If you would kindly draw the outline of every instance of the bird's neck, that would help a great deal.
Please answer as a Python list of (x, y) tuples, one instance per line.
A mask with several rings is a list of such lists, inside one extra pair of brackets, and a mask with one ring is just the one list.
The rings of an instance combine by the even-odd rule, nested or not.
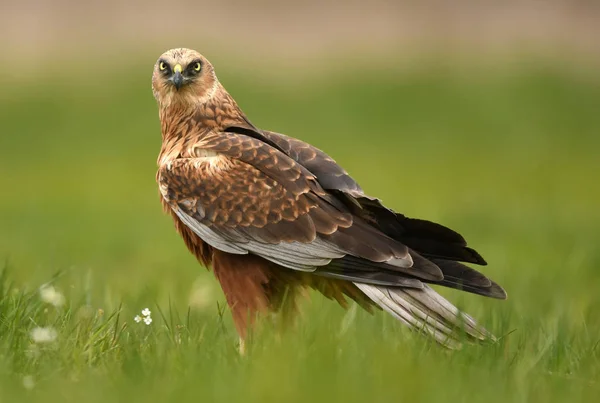
[(192, 135), (199, 140), (208, 133), (218, 131), (224, 131), (229, 127), (234, 126), (245, 125), (249, 122), (235, 101), (224, 88), (223, 88), (220, 82), (210, 98), (204, 99), (203, 102), (172, 102), (167, 105), (161, 106), (159, 112), (163, 142), (178, 138), (185, 137)]

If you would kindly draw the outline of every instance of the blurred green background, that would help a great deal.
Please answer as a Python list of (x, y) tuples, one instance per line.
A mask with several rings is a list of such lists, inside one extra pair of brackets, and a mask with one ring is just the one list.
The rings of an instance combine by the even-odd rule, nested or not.
[[(357, 5), (326, 5), (338, 28), (363, 17), (366, 27), (400, 26), (397, 31), (373, 28), (360, 33), (361, 42), (353, 41), (354, 31), (323, 29), (322, 17), (311, 17), (310, 1), (305, 10), (285, 9), (267, 1), (255, 4), (261, 30), (247, 35), (240, 33), (247, 21), (220, 36), (214, 27), (246, 6), (236, 2), (197, 31), (183, 14), (180, 29), (148, 25), (161, 17), (159, 4), (146, 7), (151, 16), (146, 23), (130, 9), (121, 19), (105, 19), (118, 13), (113, 3), (99, 18), (107, 27), (84, 29), (95, 11), (75, 6), (76, 24), (64, 14), (47, 11), (51, 24), (31, 37), (4, 39), (9, 58), (2, 63), (0, 107), (0, 258), (6, 261), (7, 275), (0, 312), (2, 343), (0, 371), (0, 401), (178, 400), (239, 401), (402, 401), (564, 401), (589, 401), (600, 392), (600, 250), (600, 85), (596, 42), (583, 40), (592, 3), (579, 2), (564, 21), (547, 11), (531, 35), (509, 16), (527, 16), (532, 2), (515, 2), (503, 18), (483, 6), (471, 17), (479, 22), (464, 35), (452, 28), (465, 22), (452, 13), (447, 19), (435, 7), (395, 9), (386, 3), (361, 15)], [(235, 352), (235, 334), (216, 280), (191, 257), (161, 209), (154, 177), (160, 137), (157, 109), (149, 86), (154, 60), (167, 48), (184, 45), (202, 51), (214, 64), (221, 81), (256, 125), (303, 139), (326, 151), (355, 177), (368, 194), (381, 198), (388, 206), (407, 215), (437, 221), (460, 231), (490, 263), (483, 271), (505, 287), (510, 298), (504, 303), (446, 290), (442, 291), (505, 339), (492, 348), (471, 347), (452, 355), (408, 334), (383, 314), (348, 313), (315, 295), (297, 329), (279, 338), (266, 331), (244, 359)], [(38, 302), (37, 288), (61, 271), (55, 286), (67, 295), (68, 305), (55, 311)], [(59, 342), (31, 356), (30, 328), (46, 324), (59, 328)], [(145, 306), (167, 312), (146, 329), (130, 320)], [(407, 39), (403, 22), (409, 9), (422, 18), (422, 29)], [(105, 311), (91, 318), (86, 332), (79, 332), (82, 307)], [(487, 28), (483, 22), (488, 17), (513, 29)], [(122, 330), (120, 339), (103, 345), (113, 327)], [(278, 31), (287, 20), (307, 29)], [(184, 342), (172, 341), (179, 326), (188, 332)], [(202, 10), (198, 4), (180, 3), (175, 10)], [(12, 14), (16, 20), (29, 9), (16, 5)], [(132, 32), (118, 28), (136, 22), (138, 39)], [(27, 375), (36, 381), (32, 390), (21, 382)], [(566, 34), (573, 21), (579, 22), (580, 30)], [(493, 30), (508, 33), (505, 38), (489, 34)], [(540, 40), (539, 32), (554, 33)], [(110, 313), (122, 314), (119, 323)]]

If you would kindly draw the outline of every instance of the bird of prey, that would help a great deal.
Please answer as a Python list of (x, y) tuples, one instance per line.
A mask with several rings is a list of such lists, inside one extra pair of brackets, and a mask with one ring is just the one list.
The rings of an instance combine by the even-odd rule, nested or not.
[(492, 335), (436, 292), (430, 285), (445, 286), (503, 300), (507, 294), (498, 284), (461, 262), (485, 265), (485, 261), (457, 232), (434, 222), (409, 218), (386, 207), (376, 198), (368, 196), (346, 171), (324, 152), (300, 140), (255, 127), (218, 80), (212, 64), (195, 50), (177, 48), (165, 52), (154, 65), (152, 89), (158, 104), (162, 135), (162, 146), (158, 159), (157, 180), (164, 209), (171, 215), (187, 247), (204, 266), (211, 267), (223, 290), (238, 332), (243, 341), (258, 315), (294, 306), (294, 298), (310, 287), (346, 307), (348, 297), (368, 310), (379, 306), (401, 322), (449, 347), (458, 347), (462, 340), (491, 340)]

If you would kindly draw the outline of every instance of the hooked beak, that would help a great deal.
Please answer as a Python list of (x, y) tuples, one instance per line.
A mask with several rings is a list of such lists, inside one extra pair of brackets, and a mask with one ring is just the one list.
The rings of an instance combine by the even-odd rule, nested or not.
[(173, 70), (174, 74), (171, 78), (172, 83), (173, 83), (178, 91), (183, 84), (184, 82), (184, 79), (181, 73), (182, 71), (182, 65), (178, 64), (174, 66)]
[(176, 72), (172, 77), (172, 81), (176, 89), (179, 90), (182, 85), (184, 80), (182, 75), (180, 72)]

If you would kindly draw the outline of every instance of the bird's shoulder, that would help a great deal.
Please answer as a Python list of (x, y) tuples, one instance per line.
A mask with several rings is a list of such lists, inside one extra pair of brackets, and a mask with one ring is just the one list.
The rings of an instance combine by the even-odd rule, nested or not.
[(352, 178), (348, 172), (326, 153), (320, 149), (302, 140), (283, 134), (271, 131), (261, 130), (261, 134), (278, 147), (291, 158), (299, 163), (314, 175), (317, 179), (322, 187), (327, 190), (337, 190), (345, 192), (352, 195), (363, 196), (363, 191), (359, 184)]

